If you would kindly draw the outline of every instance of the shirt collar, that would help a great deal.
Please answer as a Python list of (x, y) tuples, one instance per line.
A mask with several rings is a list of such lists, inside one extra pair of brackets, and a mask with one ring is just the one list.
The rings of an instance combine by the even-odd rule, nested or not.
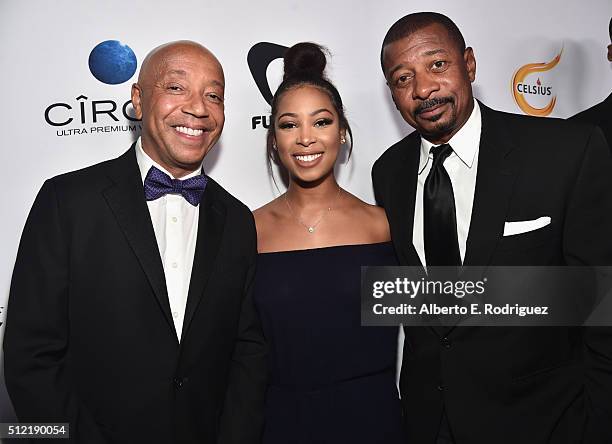
[[(478, 102), (474, 99), (474, 106), (470, 116), (466, 122), (452, 138), (447, 143), (451, 145), (453, 152), (451, 156), (456, 155), (468, 168), (472, 167), (479, 145), (480, 141), (482, 121), (481, 120), (481, 114)], [(433, 159), (433, 155), (430, 152), (431, 147), (436, 146), (421, 136), (421, 148), (419, 167), (418, 173), (421, 174), (427, 165), (430, 158)]]
[[(143, 183), (148, 172), (152, 166), (154, 166), (172, 178), (175, 177), (170, 173), (163, 167), (156, 162), (143, 150), (141, 141), (141, 137), (138, 137), (136, 144), (136, 158), (140, 172)], [(203, 175), (202, 165), (200, 168), (180, 178), (182, 180), (190, 178), (202, 173)]]

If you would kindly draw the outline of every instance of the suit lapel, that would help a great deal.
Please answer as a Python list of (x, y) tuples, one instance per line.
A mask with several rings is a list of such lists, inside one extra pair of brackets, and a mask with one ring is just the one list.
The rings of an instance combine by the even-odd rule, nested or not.
[(216, 199), (217, 184), (210, 179), (199, 206), (199, 219), (196, 245), (184, 320), (181, 343), (183, 343), (197, 308), (201, 301), (207, 283), (211, 275), (220, 246), (223, 235), (226, 215), (226, 209), (222, 202)]
[(390, 216), (393, 220), (397, 221), (393, 235), (398, 256), (401, 264), (415, 266), (422, 265), (413, 243), (414, 210), (415, 206), (417, 179), (420, 154), (420, 138), (415, 131), (407, 139), (404, 147), (405, 157), (404, 164), (397, 170), (394, 178), (393, 178), (391, 202), (390, 206), (396, 213)]
[(478, 167), (474, 199), (464, 261), (465, 266), (484, 266), (489, 265), (492, 254), (497, 244), (502, 237), (509, 202), (514, 184), (520, 167), (521, 159), (520, 152), (510, 143), (511, 137), (506, 131), (496, 112), (480, 103), (482, 118), (482, 127), (478, 161)]
[(134, 144), (126, 153), (110, 164), (109, 175), (114, 184), (102, 192), (128, 242), (135, 254), (152, 288), (158, 303), (165, 318), (173, 332), (175, 327), (172, 320), (167, 292), (164, 272), (148, 208), (145, 200), (142, 181), (137, 163)]
[[(501, 117), (499, 113), (490, 109), (479, 102), (482, 119), (482, 127), (478, 158), (477, 175), (471, 219), (463, 265), (471, 267), (469, 272), (461, 278), (473, 281), (480, 279), (485, 269), (490, 263), (492, 255), (498, 243), (502, 237), (512, 191), (522, 160), (520, 151), (511, 143), (512, 137), (506, 130)], [(449, 334), (458, 324), (447, 327), (445, 335)], [(459, 322), (466, 317), (460, 316), (455, 321)]]

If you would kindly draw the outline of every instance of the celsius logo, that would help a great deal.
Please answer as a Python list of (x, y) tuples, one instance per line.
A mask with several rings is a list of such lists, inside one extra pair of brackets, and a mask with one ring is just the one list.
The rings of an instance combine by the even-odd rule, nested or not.
[[(283, 58), (285, 53), (288, 48), (284, 46), (267, 42), (261, 42), (254, 45), (249, 51), (247, 57), (247, 61), (250, 71), (257, 86), (262, 96), (267, 103), (271, 105), (273, 94), (271, 91), (267, 77), (267, 69), (271, 62), (279, 58)], [(252, 129), (255, 129), (260, 125), (267, 129), (270, 124), (270, 116), (253, 116), (251, 123)]]
[(135, 73), (137, 66), (137, 60), (135, 55), (131, 48), (116, 40), (107, 40), (96, 45), (90, 53), (88, 62), (90, 70), (94, 77), (100, 81), (107, 84), (120, 84), (129, 80)]
[[(544, 85), (538, 76), (535, 84), (524, 82), (527, 76), (534, 73), (551, 71), (559, 62), (563, 51), (562, 49), (549, 63), (532, 63), (524, 65), (517, 70), (513, 76), (512, 83), (512, 91), (514, 99), (521, 110), (527, 114), (541, 117), (548, 116), (554, 109), (556, 102), (556, 95), (552, 95), (552, 87)], [(545, 106), (541, 107), (534, 106), (528, 102), (528, 98), (552, 96)]]
[[(109, 98), (90, 100), (86, 94), (80, 93), (75, 93), (76, 98), (50, 104), (44, 111), (44, 118), (47, 124), (56, 128), (56, 136), (69, 136), (98, 133), (121, 132), (138, 132), (141, 128), (139, 121), (134, 115), (131, 100)], [(94, 77), (101, 82), (110, 85), (115, 85), (127, 82), (136, 73), (137, 63), (136, 56), (130, 47), (116, 40), (107, 40), (98, 44), (91, 50), (88, 60), (89, 69)]]

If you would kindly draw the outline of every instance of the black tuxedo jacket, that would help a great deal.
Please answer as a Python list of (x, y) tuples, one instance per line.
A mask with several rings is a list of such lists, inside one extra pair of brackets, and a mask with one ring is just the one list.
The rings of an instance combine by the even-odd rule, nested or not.
[[(443, 407), (457, 443), (485, 444), (612, 442), (612, 335), (609, 328), (457, 327), (442, 332), (430, 327), (406, 327), (400, 386), (409, 443), (435, 443)], [(482, 126), (475, 193), (464, 264), (476, 266), (503, 265), (612, 265), (612, 160), (601, 133), (598, 128), (555, 119), (542, 119), (496, 112), (481, 104)], [(421, 265), (412, 241), (415, 196), (421, 137), (414, 132), (387, 150), (375, 163), (372, 174), (376, 199), (386, 210), (396, 251), (402, 265)], [(543, 229), (503, 238), (504, 222), (530, 220), (550, 215), (552, 223)]]
[(582, 122), (594, 124), (600, 127), (603, 132), (609, 147), (612, 151), (612, 93), (606, 99), (590, 108), (579, 113), (572, 117), (570, 119)]
[(180, 345), (171, 316), (162, 265), (141, 182), (134, 146), (119, 158), (47, 180), (36, 198), (23, 232), (12, 279), (4, 344), (6, 384), (18, 418), (23, 422), (70, 422), (71, 441), (85, 444), (108, 443), (171, 443), (258, 442), (262, 420), (261, 402), (265, 385), (265, 352), (260, 325), (251, 299), (250, 288), (255, 268), (256, 240), (254, 221), (249, 210), (210, 178), (201, 202), (195, 255)]

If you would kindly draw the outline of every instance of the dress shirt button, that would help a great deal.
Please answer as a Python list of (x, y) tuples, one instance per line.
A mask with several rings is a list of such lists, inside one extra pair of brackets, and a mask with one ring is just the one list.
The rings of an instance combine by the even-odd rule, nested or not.
[(176, 268), (178, 267), (178, 263), (176, 262), (174, 262), (171, 264), (172, 268)]
[(448, 349), (451, 347), (451, 343), (450, 339), (446, 337), (442, 337), (441, 339), (440, 337), (440, 342), (441, 346), (447, 349)]
[(172, 315), (174, 319), (178, 318), (179, 315), (178, 312), (174, 311), (173, 310)]
[(171, 218), (172, 222), (176, 223), (178, 219), (176, 218), (178, 217), (173, 217)]

